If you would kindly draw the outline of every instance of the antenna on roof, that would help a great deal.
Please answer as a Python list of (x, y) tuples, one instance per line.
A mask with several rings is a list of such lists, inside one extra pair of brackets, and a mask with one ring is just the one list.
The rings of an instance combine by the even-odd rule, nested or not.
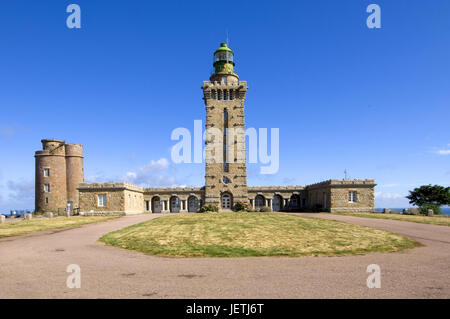
[(228, 30), (226, 30), (226, 43), (229, 48), (229, 43)]
[(344, 179), (347, 179), (347, 169), (344, 169), (344, 177), (345, 175)]

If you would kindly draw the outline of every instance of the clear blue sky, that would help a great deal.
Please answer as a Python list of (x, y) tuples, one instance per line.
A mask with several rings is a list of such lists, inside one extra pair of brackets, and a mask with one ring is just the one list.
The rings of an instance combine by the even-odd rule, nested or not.
[[(204, 168), (202, 164), (174, 164), (170, 162), (171, 132), (176, 127), (193, 128), (193, 121), (206, 116), (200, 86), (210, 75), (213, 52), (225, 39), (228, 32), (241, 80), (247, 80), (249, 86), (246, 105), (246, 126), (251, 127), (280, 127), (280, 169), (276, 175), (259, 175), (257, 166), (249, 165), (248, 185), (308, 184), (331, 178), (342, 178), (345, 167), (351, 178), (376, 178), (376, 207), (401, 207), (408, 203), (403, 197), (409, 189), (426, 183), (450, 185), (450, 134), (448, 126), (450, 115), (450, 6), (449, 0), (345, 1), (113, 1), (32, 1), (2, 1), (0, 9), (0, 210), (34, 208), (34, 151), (40, 148), (41, 138), (57, 138), (84, 145), (86, 181), (121, 181), (135, 173), (141, 183), (156, 186), (185, 185), (203, 186)], [(375, 2), (381, 6), (382, 29), (371, 30), (366, 27), (366, 6)], [(82, 11), (82, 28), (78, 30), (66, 28), (66, 5), (78, 3)]]

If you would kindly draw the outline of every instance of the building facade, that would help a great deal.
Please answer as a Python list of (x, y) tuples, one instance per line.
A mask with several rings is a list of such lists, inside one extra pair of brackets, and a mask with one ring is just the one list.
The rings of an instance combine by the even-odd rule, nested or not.
[(205, 185), (200, 187), (147, 188), (125, 183), (83, 183), (82, 146), (77, 144), (67, 144), (63, 141), (55, 140), (43, 140), (43, 150), (36, 152), (36, 211), (56, 211), (62, 208), (75, 209), (86, 214), (127, 214), (173, 212), (198, 212), (202, 205), (214, 205), (221, 211), (231, 211), (238, 201), (257, 211), (265, 210), (278, 211), (313, 211), (374, 212), (374, 188), (376, 184), (373, 179), (356, 180), (330, 180), (308, 186), (248, 186), (247, 182), (244, 104), (248, 87), (246, 81), (240, 81), (239, 77), (234, 71), (234, 52), (223, 42), (214, 55), (214, 72), (208, 81), (204, 81), (202, 87), (206, 113), (205, 172)]

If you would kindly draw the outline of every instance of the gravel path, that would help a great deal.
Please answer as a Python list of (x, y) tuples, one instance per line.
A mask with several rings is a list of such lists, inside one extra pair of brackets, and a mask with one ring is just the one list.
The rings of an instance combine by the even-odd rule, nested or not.
[[(18, 237), (0, 239), (0, 298), (450, 298), (450, 227), (398, 221), (323, 214), (296, 214), (337, 220), (396, 232), (421, 242), (425, 246), (396, 253), (379, 253), (360, 256), (283, 258), (277, 257), (237, 258), (167, 258), (150, 256), (118, 248), (106, 246), (95, 241), (103, 234), (140, 222), (152, 219), (162, 215), (137, 215), (71, 229), (42, 232)], [(70, 289), (65, 285), (68, 274), (65, 270), (70, 263), (81, 266), (81, 288)], [(381, 288), (368, 289), (366, 285), (368, 264), (378, 264), (381, 268)]]

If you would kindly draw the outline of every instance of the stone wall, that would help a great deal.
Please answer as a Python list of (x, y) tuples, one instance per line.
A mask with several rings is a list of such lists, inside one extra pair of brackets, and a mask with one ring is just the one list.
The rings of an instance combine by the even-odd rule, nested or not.
[(136, 190), (125, 189), (124, 191), (125, 205), (125, 211), (127, 215), (134, 214), (139, 214), (144, 212), (145, 211), (144, 204), (144, 195), (142, 191)]

